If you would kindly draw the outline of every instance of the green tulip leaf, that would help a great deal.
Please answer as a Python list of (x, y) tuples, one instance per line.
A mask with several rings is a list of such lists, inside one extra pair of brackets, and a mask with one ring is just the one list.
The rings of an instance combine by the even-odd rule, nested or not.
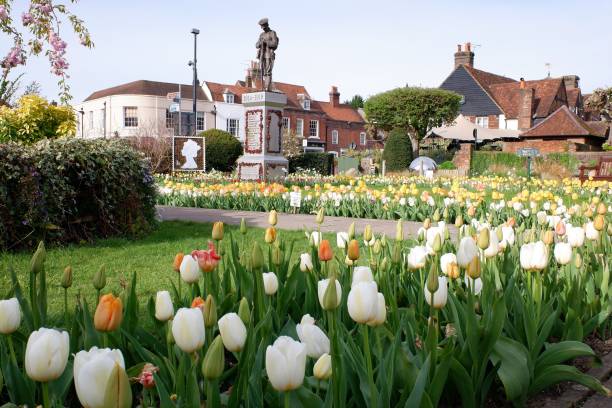
[(522, 344), (509, 338), (502, 336), (496, 342), (490, 357), (491, 362), (496, 366), (499, 366), (497, 372), (500, 379), (504, 387), (508, 400), (514, 401), (526, 395), (529, 385), (529, 381), (530, 377), (528, 361), (528, 352)]
[(529, 390), (529, 394), (534, 394), (539, 392), (552, 385), (565, 381), (571, 381), (579, 383), (603, 395), (612, 396), (611, 391), (602, 385), (600, 381), (589, 375), (582, 373), (575, 366), (561, 365), (553, 365), (542, 370), (534, 380)]
[(587, 345), (583, 343), (575, 341), (563, 341), (563, 342), (551, 344), (538, 358), (536, 361), (535, 370), (535, 375), (537, 378), (541, 371), (552, 365), (556, 365), (575, 358), (586, 356), (595, 358), (599, 360), (593, 350)]

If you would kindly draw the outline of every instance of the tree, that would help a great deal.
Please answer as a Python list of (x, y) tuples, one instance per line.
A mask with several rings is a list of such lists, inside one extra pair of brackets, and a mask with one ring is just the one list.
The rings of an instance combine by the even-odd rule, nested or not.
[(21, 80), (24, 74), (20, 74), (14, 79), (10, 80), (8, 77), (9, 72), (5, 70), (0, 78), (0, 106), (4, 105), (9, 106), (13, 105), (14, 101), (15, 95), (20, 86)]
[(238, 158), (243, 154), (243, 147), (239, 140), (228, 132), (216, 129), (210, 129), (200, 133), (200, 136), (205, 137), (206, 161), (206, 168), (226, 172), (232, 171)]
[(74, 136), (76, 129), (76, 118), (73, 109), (67, 106), (57, 106), (50, 104), (47, 100), (36, 95), (25, 95), (20, 98), (14, 108), (3, 106), (0, 107), (0, 143), (11, 141), (27, 144), (31, 144), (43, 139), (51, 139), (66, 136)]
[(407, 169), (412, 159), (412, 152), (410, 140), (406, 132), (402, 129), (396, 128), (391, 131), (388, 137), (383, 151), (382, 158), (386, 163), (386, 169), (389, 171), (402, 171)]
[[(67, 44), (59, 35), (61, 24), (67, 21), (73, 31), (78, 37), (82, 45), (89, 48), (93, 47), (89, 32), (82, 21), (63, 4), (54, 4), (54, 0), (31, 0), (26, 12), (22, 14), (20, 19), (12, 17), (12, 10), (15, 0), (5, 0), (0, 3), (0, 28), (2, 32), (12, 38), (12, 45), (7, 54), (0, 62), (5, 75), (12, 69), (26, 64), (29, 55), (37, 56), (43, 54), (48, 57), (52, 73), (58, 77), (58, 85), (60, 89), (59, 96), (62, 103), (67, 104), (71, 98), (67, 81), (68, 75), (66, 71), (69, 65), (65, 57)], [(77, 0), (70, 0), (71, 4)]]
[(364, 107), (364, 98), (358, 94), (353, 96), (350, 100), (345, 101), (344, 103), (349, 105), (355, 109), (359, 109)]
[(389, 131), (396, 128), (404, 129), (411, 141), (413, 156), (419, 156), (420, 141), (435, 127), (443, 126), (453, 122), (459, 113), (461, 96), (453, 92), (435, 88), (406, 87), (395, 89), (372, 96), (365, 103), (365, 111), (368, 121), (374, 124), (376, 128)]
[(590, 109), (596, 111), (603, 120), (607, 122), (612, 122), (612, 87), (607, 88), (600, 88), (596, 89), (586, 102), (586, 106)]
[(303, 153), (303, 149), (301, 139), (297, 137), (296, 133), (293, 131), (289, 131), (282, 134), (282, 152), (284, 157), (288, 158), (293, 157), (299, 155)]

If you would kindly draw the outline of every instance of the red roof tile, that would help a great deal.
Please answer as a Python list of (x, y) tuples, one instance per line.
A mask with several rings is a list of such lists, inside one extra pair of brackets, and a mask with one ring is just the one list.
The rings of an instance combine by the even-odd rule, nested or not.
[[(115, 95), (138, 95), (161, 96), (167, 96), (168, 93), (174, 92), (178, 92), (179, 84), (144, 80), (135, 81), (109, 88), (97, 91), (88, 96), (84, 101), (87, 101)], [(187, 99), (192, 99), (192, 85), (181, 84), (181, 97)], [(197, 87), (197, 99), (202, 100), (208, 100), (201, 87)]]
[(252, 92), (257, 91), (253, 88), (249, 88), (244, 86), (236, 85), (223, 84), (206, 81), (205, 83), (210, 91), (213, 101), (220, 102), (224, 102), (225, 100), (223, 94), (228, 91), (235, 95), (235, 100), (234, 102), (239, 104), (242, 103), (241, 98), (244, 93)]
[[(559, 88), (563, 85), (563, 81), (560, 77), (555, 79), (549, 79), (529, 81), (525, 81), (525, 87), (534, 89), (534, 113), (536, 118), (543, 118), (548, 116), (552, 112), (556, 96), (559, 92)], [(520, 103), (520, 82), (493, 84), (489, 87), (493, 97), (504, 112), (507, 119), (514, 119), (518, 118)]]
[(568, 106), (573, 109), (577, 107), (580, 101), (581, 97), (581, 92), (580, 88), (573, 88), (571, 89), (566, 89), (567, 98), (568, 102)]
[(522, 133), (520, 137), (536, 137), (559, 136), (597, 136), (596, 131), (590, 128), (586, 123), (570, 110), (567, 106), (563, 105), (549, 116), (531, 128)]
[(607, 136), (610, 129), (609, 125), (606, 122), (602, 121), (585, 121), (585, 123), (592, 132), (591, 134), (596, 136), (605, 137)]
[(517, 82), (517, 81), (511, 78), (506, 77), (499, 75), (476, 69), (470, 66), (464, 65), (464, 67), (480, 84), (482, 86), (487, 90), (488, 87), (495, 84)]
[(341, 121), (361, 123), (366, 123), (362, 117), (356, 109), (351, 106), (347, 104), (341, 104), (334, 107), (330, 102), (323, 102), (319, 101), (318, 103), (327, 116), (332, 120)]
[(311, 101), (310, 111), (321, 111), (321, 107), (319, 105), (317, 101), (312, 100), (308, 92), (304, 86), (300, 85), (291, 84), (278, 82), (274, 82), (273, 86), (275, 90), (284, 93), (287, 97), (287, 106), (296, 109), (303, 110), (303, 108), (300, 100), (298, 97), (299, 93), (303, 95)]

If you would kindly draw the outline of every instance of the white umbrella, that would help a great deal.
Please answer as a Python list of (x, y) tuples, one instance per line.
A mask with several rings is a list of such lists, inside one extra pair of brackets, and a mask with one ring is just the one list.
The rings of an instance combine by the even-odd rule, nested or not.
[(420, 156), (412, 161), (409, 166), (409, 169), (416, 171), (420, 171), (421, 172), (429, 170), (435, 170), (437, 166), (434, 160), (428, 157), (424, 156)]

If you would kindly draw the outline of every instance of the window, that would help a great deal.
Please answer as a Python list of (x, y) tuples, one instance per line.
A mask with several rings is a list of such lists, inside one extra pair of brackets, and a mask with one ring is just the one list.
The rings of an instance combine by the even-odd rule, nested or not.
[(238, 137), (239, 124), (239, 120), (237, 119), (227, 119), (226, 124), (226, 131), (231, 134), (235, 137)]
[(477, 125), (482, 127), (487, 128), (489, 127), (489, 120), (488, 116), (478, 116), (480, 117), (476, 117), (476, 123)]
[(296, 120), (296, 135), (298, 136), (303, 137), (304, 120), (300, 118), (299, 118), (297, 119)]
[(173, 114), (169, 109), (166, 109), (166, 128), (169, 129), (174, 129), (175, 126)]
[(235, 103), (235, 95), (230, 93), (226, 93), (225, 96), (225, 102), (228, 103)]
[(288, 117), (283, 117), (282, 120), (282, 124), (283, 130), (286, 134), (290, 129), (290, 118)]
[(332, 130), (331, 143), (335, 145), (339, 144), (338, 143), (339, 133), (338, 135), (338, 130)]
[(304, 99), (303, 104), (303, 109), (306, 110), (310, 110), (310, 100), (306, 99)]
[(309, 137), (318, 137), (319, 135), (319, 124), (318, 120), (310, 120), (309, 127)]
[(88, 127), (89, 129), (93, 129), (93, 111), (89, 111), (88, 114)]
[(124, 127), (138, 127), (137, 107), (124, 107)]
[(366, 134), (365, 132), (361, 132), (359, 136), (360, 143), (361, 145), (365, 145), (366, 143)]
[(196, 130), (199, 131), (204, 131), (205, 129), (205, 116), (204, 112), (197, 112), (196, 117)]

